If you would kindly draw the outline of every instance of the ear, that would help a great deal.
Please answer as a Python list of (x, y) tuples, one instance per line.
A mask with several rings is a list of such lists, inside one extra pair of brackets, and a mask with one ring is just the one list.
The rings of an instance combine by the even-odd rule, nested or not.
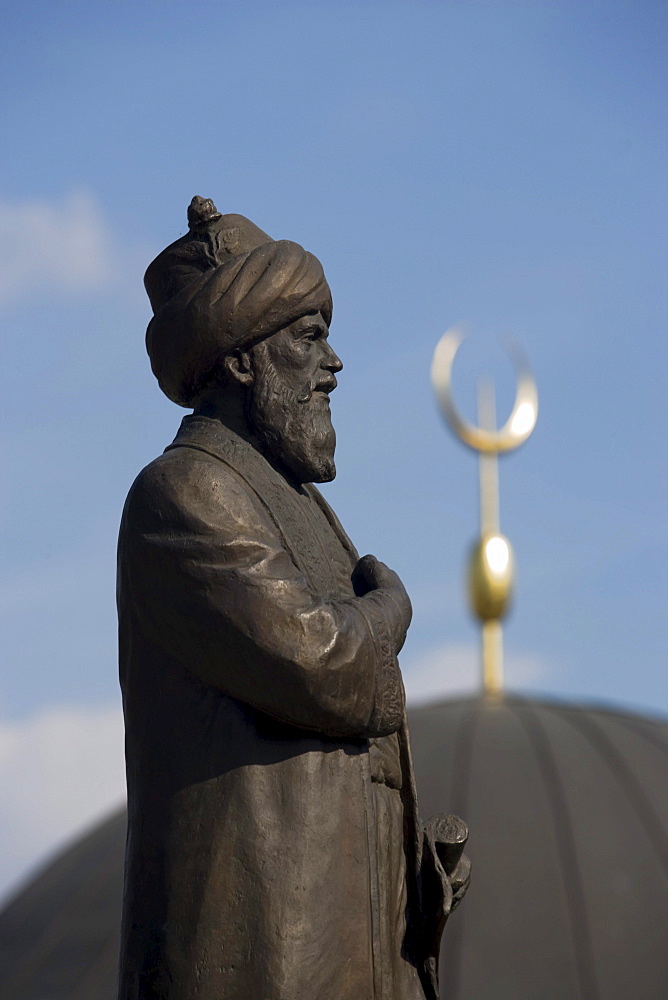
[(229, 377), (247, 387), (251, 386), (254, 382), (254, 375), (251, 360), (250, 352), (238, 349), (227, 355), (224, 359), (224, 368)]

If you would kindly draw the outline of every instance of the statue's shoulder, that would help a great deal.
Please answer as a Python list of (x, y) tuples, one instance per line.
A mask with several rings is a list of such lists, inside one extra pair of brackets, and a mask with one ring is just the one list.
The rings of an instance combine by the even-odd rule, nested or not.
[(214, 454), (196, 447), (184, 445), (170, 448), (141, 471), (131, 487), (126, 501), (123, 518), (125, 526), (163, 531), (186, 525), (196, 529), (223, 522), (231, 528), (266, 527), (266, 514), (255, 493), (233, 467)]

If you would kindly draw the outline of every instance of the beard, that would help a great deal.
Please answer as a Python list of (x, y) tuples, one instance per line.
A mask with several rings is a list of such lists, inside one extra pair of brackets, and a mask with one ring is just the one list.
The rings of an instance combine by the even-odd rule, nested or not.
[(256, 369), (256, 377), (249, 403), (249, 418), (251, 425), (271, 459), (284, 469), (300, 484), (311, 482), (319, 483), (332, 481), (336, 474), (334, 459), (336, 436), (331, 420), (327, 390), (337, 385), (331, 374), (315, 384), (307, 383), (298, 393), (285, 384), (273, 362), (265, 355)]

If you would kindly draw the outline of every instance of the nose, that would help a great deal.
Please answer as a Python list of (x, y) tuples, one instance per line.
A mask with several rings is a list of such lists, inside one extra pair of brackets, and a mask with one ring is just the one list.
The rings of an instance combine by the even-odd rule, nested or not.
[(321, 367), (334, 373), (342, 371), (343, 364), (336, 353), (332, 349), (328, 341), (324, 341), (325, 351), (323, 359), (321, 363)]

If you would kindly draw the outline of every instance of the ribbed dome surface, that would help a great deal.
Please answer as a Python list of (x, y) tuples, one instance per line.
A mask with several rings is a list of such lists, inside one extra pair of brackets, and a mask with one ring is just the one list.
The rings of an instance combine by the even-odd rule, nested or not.
[(473, 863), (473, 882), (467, 898), (446, 929), (441, 967), (444, 998), (457, 1000), (664, 1000), (668, 995), (668, 725), (630, 714), (508, 697), (499, 702), (480, 698), (446, 702), (412, 712), (412, 741), (422, 811), (425, 816), (446, 806), (466, 819), (471, 832), (468, 851)]
[[(464, 816), (471, 827), (469, 850), (475, 868), (469, 897), (446, 928), (442, 973), (444, 1000), (663, 1000), (668, 994), (668, 723), (623, 713), (508, 697), (499, 702), (472, 697), (411, 710), (411, 733), (423, 816), (446, 809)], [(4, 1000), (114, 1000), (125, 825), (121, 812), (63, 853), (0, 913), (0, 997)]]

